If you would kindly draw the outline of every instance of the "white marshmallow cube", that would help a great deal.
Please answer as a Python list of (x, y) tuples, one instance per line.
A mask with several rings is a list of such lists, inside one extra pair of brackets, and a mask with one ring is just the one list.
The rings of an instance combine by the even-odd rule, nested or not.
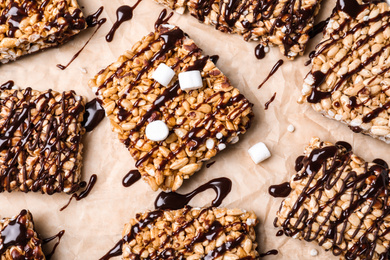
[(260, 142), (251, 147), (248, 151), (249, 154), (253, 161), (257, 164), (271, 157), (271, 154), (267, 147), (264, 143)]
[(152, 77), (155, 80), (163, 86), (168, 86), (172, 79), (175, 75), (175, 73), (170, 67), (163, 63), (160, 63), (156, 70), (153, 72)]
[(146, 127), (145, 133), (147, 138), (153, 141), (162, 141), (166, 139), (168, 137), (169, 133), (169, 129), (167, 125), (162, 121), (161, 120), (157, 120), (148, 124)]
[(203, 87), (203, 83), (202, 78), (200, 71), (196, 70), (192, 71), (187, 71), (179, 73), (178, 77), (179, 79), (180, 88), (184, 91), (188, 91), (198, 89)]

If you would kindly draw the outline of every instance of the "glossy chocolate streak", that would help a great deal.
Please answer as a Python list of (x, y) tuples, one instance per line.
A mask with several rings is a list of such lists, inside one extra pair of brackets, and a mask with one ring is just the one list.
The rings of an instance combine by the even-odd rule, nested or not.
[(129, 187), (139, 180), (141, 179), (141, 175), (139, 171), (137, 170), (132, 170), (123, 178), (122, 183), (122, 185), (125, 187)]
[(165, 9), (163, 9), (159, 15), (159, 16), (154, 25), (155, 30), (159, 29), (158, 28), (161, 24), (165, 24), (168, 23), (169, 19), (173, 16), (173, 12), (169, 12), (171, 13), (167, 16), (167, 10)]
[(268, 110), (269, 106), (274, 100), (276, 96), (276, 92), (275, 92), (272, 97), (271, 97), (269, 101), (266, 102), (265, 106), (265, 110)]
[(96, 27), (94, 26), (98, 25), (98, 27), (90, 37), (87, 41), (78, 52), (76, 52), (69, 62), (65, 65), (58, 64), (56, 65), (59, 69), (64, 70), (69, 67), (72, 62), (77, 58), (89, 43), (90, 41), (100, 28), (106, 21), (106, 18), (99, 19), (99, 17), (101, 14), (103, 10), (103, 6), (102, 6), (94, 13), (90, 15), (86, 18), (86, 22), (89, 28), (90, 27)]
[(212, 161), (212, 162), (206, 164), (206, 168), (210, 168), (216, 161)]
[(162, 191), (158, 196), (155, 201), (155, 209), (169, 209), (173, 210), (182, 208), (187, 205), (190, 200), (198, 194), (208, 189), (213, 189), (216, 193), (216, 198), (212, 202), (212, 207), (218, 207), (222, 202), (225, 197), (229, 194), (231, 190), (232, 184), (231, 180), (227, 178), (219, 178), (211, 180), (209, 183), (204, 184), (193, 191), (189, 193), (185, 194), (179, 194), (175, 192), (171, 192), (167, 193)]
[(211, 61), (215, 64), (218, 62), (219, 58), (219, 56), (217, 55), (213, 55), (209, 57)]
[(117, 18), (116, 22), (113, 25), (111, 29), (107, 35), (106, 36), (106, 40), (107, 42), (111, 42), (113, 39), (116, 31), (120, 26), (123, 22), (127, 21), (132, 19), (134, 10), (142, 0), (138, 0), (133, 6), (124, 5), (119, 7), (116, 12)]
[[(42, 187), (46, 187), (46, 193), (50, 195), (56, 192), (62, 192), (63, 187), (67, 177), (62, 177), (60, 174), (63, 167), (63, 162), (67, 160), (73, 154), (77, 154), (79, 148), (80, 136), (74, 136), (74, 145), (70, 147), (64, 146), (59, 147), (62, 140), (67, 139), (67, 130), (73, 120), (77, 121), (80, 115), (80, 110), (84, 110), (84, 106), (80, 103), (71, 110), (65, 110), (66, 103), (73, 99), (76, 104), (75, 92), (62, 93), (62, 98), (55, 103), (49, 105), (48, 102), (54, 97), (50, 90), (46, 93), (42, 94), (32, 102), (32, 89), (28, 88), (24, 90), (23, 97), (19, 102), (28, 102), (22, 109), (15, 109), (17, 105), (13, 99), (20, 92), (16, 92), (11, 96), (1, 101), (4, 106), (6, 104), (11, 105), (12, 110), (10, 116), (5, 121), (1, 128), (3, 133), (0, 137), (0, 150), (4, 150), (5, 154), (3, 168), (0, 175), (0, 192), (11, 191), (11, 182), (16, 181), (13, 176), (20, 159), (25, 157), (25, 149), (34, 150), (41, 147), (40, 159), (32, 163), (30, 171), (25, 168), (22, 172), (24, 182), (20, 184), (28, 187), (25, 181), (31, 179), (31, 176), (37, 174), (37, 177), (30, 188), (34, 192), (41, 191)], [(54, 162), (56, 167), (54, 172), (49, 174), (48, 168), (44, 167), (37, 168), (38, 166), (45, 165), (54, 151), (60, 152), (65, 158), (59, 158)], [(32, 142), (29, 138), (33, 133), (37, 133), (42, 136), (44, 134), (43, 125), (46, 120), (50, 121), (47, 129), (49, 129), (43, 141), (39, 142)], [(54, 114), (55, 106), (61, 106), (63, 109), (63, 115), (59, 122), (47, 119)], [(22, 138), (13, 145), (22, 148), (14, 151), (5, 149), (12, 146), (11, 145), (17, 130), (21, 131)], [(41, 103), (40, 111), (37, 116), (32, 116), (31, 110), (36, 109), (38, 103)], [(70, 171), (68, 176), (74, 176), (77, 166), (75, 165)], [(72, 189), (77, 187), (77, 183), (73, 183)], [(55, 189), (54, 185), (58, 180), (59, 184)], [(65, 130), (60, 131), (60, 127)]]
[(46, 259), (48, 260), (52, 259), (51, 258), (54, 254), (57, 248), (60, 243), (62, 238), (65, 233), (65, 230), (62, 230), (57, 234), (53, 236), (42, 240), (42, 244), (46, 244), (57, 238), (58, 238), (58, 240), (53, 247), (52, 251), (48, 254), (46, 254)]
[(263, 257), (271, 255), (277, 255), (278, 253), (278, 251), (274, 249), (272, 250), (270, 250), (265, 253), (260, 254), (260, 257)]
[(329, 21), (330, 18), (326, 18), (328, 19), (322, 21), (315, 25), (309, 33), (309, 38), (311, 39), (313, 38), (320, 33), (322, 33), (324, 29), (327, 25)]
[(269, 187), (269, 194), (274, 197), (286, 197), (290, 194), (291, 190), (290, 183), (288, 182), (283, 183), (278, 185), (273, 185)]
[(16, 217), (16, 219), (9, 222), (9, 223), (0, 233), (2, 239), (2, 243), (0, 245), (0, 255), (3, 255), (9, 247), (14, 246), (18, 246), (24, 248), (32, 237), (32, 235), (28, 234), (26, 224), (25, 224), (27, 212), (26, 210), (22, 210), (20, 214)]
[(10, 80), (11, 81), (8, 81), (0, 86), (0, 90), (8, 90), (12, 89), (13, 86), (14, 88), (14, 81)]
[(255, 48), (255, 55), (257, 59), (262, 59), (264, 58), (266, 54), (264, 48), (266, 47), (262, 44), (258, 44)]
[(86, 189), (79, 194), (72, 194), (72, 195), (67, 204), (60, 209), (60, 211), (62, 211), (67, 208), (73, 199), (74, 198), (78, 201), (87, 197), (93, 188), (96, 183), (97, 179), (97, 175), (96, 174), (92, 174), (94, 175), (91, 175), (90, 179), (86, 188)]
[[(273, 34), (277, 28), (286, 27), (286, 35), (282, 40), (285, 50), (285, 56), (290, 52), (291, 47), (298, 43), (301, 36), (300, 30), (306, 26), (314, 14), (314, 12), (319, 2), (315, 1), (313, 8), (308, 8), (302, 5), (303, 0), (295, 0), (285, 1), (284, 5), (278, 0), (259, 0), (254, 8), (253, 21), (244, 20), (241, 23), (244, 28), (249, 29), (253, 28), (256, 24), (264, 22), (265, 19), (269, 19), (274, 12), (277, 6), (282, 8), (277, 17), (272, 22), (270, 30), (270, 34)], [(248, 1), (228, 0), (223, 4), (219, 4), (219, 11), (216, 19), (216, 29), (226, 32), (231, 32), (231, 28), (237, 21), (238, 23), (242, 14), (248, 12), (249, 8), (253, 8), (252, 2)], [(209, 15), (215, 1), (213, 0), (197, 0), (193, 15), (201, 21), (204, 21), (206, 16)], [(220, 20), (225, 21), (227, 25), (221, 25)]]
[[(343, 242), (343, 236), (347, 227), (349, 217), (364, 203), (370, 202), (368, 209), (361, 220), (354, 233), (349, 236), (355, 238), (362, 227), (367, 216), (374, 210), (373, 205), (382, 197), (383, 203), (380, 216), (375, 219), (372, 219), (372, 223), (353, 246), (348, 248), (345, 255), (345, 259), (372, 259), (375, 248), (376, 241), (390, 232), (390, 228), (387, 228), (383, 233), (379, 234), (379, 228), (383, 223), (385, 218), (390, 215), (390, 207), (388, 202), (389, 190), (389, 170), (386, 163), (382, 160), (376, 160), (374, 165), (368, 168), (368, 163), (365, 164), (364, 172), (360, 174), (350, 170), (345, 177), (341, 178), (342, 174), (345, 174), (348, 165), (351, 160), (352, 151), (350, 145), (345, 142), (339, 142), (334, 146), (327, 146), (315, 149), (308, 156), (297, 159), (296, 169), (300, 172), (294, 180), (299, 180), (303, 178), (307, 178), (307, 183), (289, 213), (287, 213), (287, 217), (282, 226), (284, 233), (288, 236), (293, 236), (299, 232), (306, 241), (310, 241), (317, 240), (320, 232), (325, 234), (324, 238), (319, 241), (320, 245), (330, 240), (332, 244), (333, 254), (338, 255), (342, 253), (339, 247)], [(342, 182), (341, 188), (333, 190), (339, 190), (332, 198), (319, 207), (317, 212), (310, 212), (306, 209), (301, 210), (303, 203), (319, 192), (332, 189), (341, 180)], [(354, 194), (348, 207), (342, 210), (337, 219), (329, 221), (341, 196), (347, 194)], [(325, 210), (328, 212), (324, 221), (321, 221), (317, 231), (313, 231), (313, 223), (318, 223), (317, 216)], [(315, 176), (321, 172), (322, 176), (313, 183)], [(292, 217), (297, 219), (293, 226), (291, 222)], [(380, 255), (380, 259), (385, 259), (386, 253)], [(372, 238), (366, 239), (370, 233)], [(293, 230), (290, 230), (291, 225)], [(297, 216), (296, 214), (302, 212)]]
[(266, 78), (258, 87), (259, 90), (269, 79), (283, 64), (284, 62), (283, 60), (279, 60), (273, 67), (270, 72)]
[(122, 249), (123, 241), (121, 238), (121, 240), (117, 242), (115, 246), (101, 258), (98, 260), (108, 260), (112, 258), (112, 257), (119, 256), (122, 254)]
[(86, 130), (88, 132), (92, 131), (104, 118), (105, 116), (105, 111), (98, 100), (95, 98), (87, 103), (85, 107), (85, 111), (82, 125)]

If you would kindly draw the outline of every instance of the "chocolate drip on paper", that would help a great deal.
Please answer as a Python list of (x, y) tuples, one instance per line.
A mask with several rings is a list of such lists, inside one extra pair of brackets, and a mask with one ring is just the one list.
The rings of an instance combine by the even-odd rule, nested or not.
[[(67, 208), (73, 199), (74, 198), (78, 201), (87, 197), (93, 188), (96, 183), (97, 179), (97, 175), (96, 174), (92, 174), (94, 175), (91, 175), (90, 179), (86, 188), (86, 189), (78, 194), (74, 193), (70, 198), (67, 204), (60, 209), (60, 211), (62, 211)], [(81, 185), (83, 185), (82, 183)]]
[(258, 87), (259, 90), (267, 81), (268, 81), (271, 76), (275, 74), (278, 69), (282, 66), (284, 62), (283, 60), (279, 60), (273, 67), (268, 75), (265, 79)]
[(88, 132), (92, 131), (104, 118), (105, 116), (105, 111), (103, 107), (101, 105), (99, 100), (95, 98), (87, 103), (85, 107), (85, 111), (82, 125), (86, 130)]
[(122, 185), (125, 187), (129, 187), (139, 180), (141, 179), (141, 175), (139, 171), (137, 170), (132, 170), (123, 178)]
[(51, 252), (48, 254), (46, 254), (46, 259), (48, 260), (52, 259), (51, 258), (54, 254), (57, 248), (60, 243), (62, 238), (65, 233), (65, 230), (60, 231), (60, 232), (53, 236), (42, 240), (42, 244), (46, 244), (52, 241), (53, 240), (58, 238), (58, 240), (54, 245)]

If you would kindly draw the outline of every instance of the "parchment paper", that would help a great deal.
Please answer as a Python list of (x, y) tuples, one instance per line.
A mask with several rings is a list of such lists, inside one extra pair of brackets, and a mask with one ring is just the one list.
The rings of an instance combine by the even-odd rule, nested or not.
[[(282, 199), (276, 199), (267, 194), (268, 186), (289, 180), (294, 172), (294, 160), (300, 155), (312, 136), (318, 136), (323, 140), (334, 141), (343, 140), (352, 144), (355, 152), (368, 161), (378, 157), (390, 162), (389, 145), (369, 137), (354, 133), (341, 123), (327, 119), (316, 113), (309, 106), (296, 104), (301, 90), (302, 80), (311, 67), (304, 67), (308, 54), (321, 39), (320, 35), (310, 41), (305, 57), (301, 57), (294, 61), (289, 61), (274, 47), (263, 60), (257, 60), (254, 54), (255, 42), (247, 43), (239, 35), (229, 35), (216, 31), (213, 27), (201, 24), (188, 14), (183, 15), (175, 14), (169, 22), (179, 26), (192, 37), (207, 55), (219, 55), (218, 67), (228, 76), (233, 84), (254, 104), (255, 119), (251, 128), (238, 144), (229, 147), (215, 158), (216, 163), (208, 169), (204, 168), (184, 183), (178, 192), (185, 193), (214, 178), (224, 176), (233, 180), (233, 190), (223, 202), (222, 207), (238, 207), (255, 211), (259, 218), (258, 237), (260, 254), (272, 249), (279, 249), (279, 254), (265, 259), (338, 259), (313, 243), (302, 242), (291, 238), (275, 236), (277, 230), (271, 225)], [(83, 180), (88, 181), (91, 174), (98, 174), (98, 182), (87, 198), (78, 202), (73, 201), (64, 212), (58, 211), (70, 198), (65, 193), (51, 196), (31, 193), (0, 193), (0, 213), (1, 217), (17, 215), (24, 207), (33, 213), (37, 229), (42, 237), (48, 237), (63, 229), (67, 231), (52, 260), (73, 259), (96, 260), (105, 254), (120, 238), (124, 224), (137, 213), (153, 208), (153, 202), (158, 193), (152, 191), (146, 183), (141, 181), (128, 188), (121, 186), (122, 178), (129, 170), (134, 169), (134, 161), (125, 148), (111, 131), (108, 119), (104, 119), (100, 125), (83, 139), (84, 155)], [(91, 100), (94, 96), (87, 84), (88, 80), (110, 63), (142, 37), (152, 31), (154, 23), (163, 7), (150, 0), (144, 0), (136, 9), (132, 20), (124, 23), (117, 32), (113, 42), (107, 43), (104, 37), (116, 19), (116, 9), (123, 4), (134, 5), (134, 0), (79, 0), (85, 14), (90, 14), (103, 4), (105, 8), (103, 14), (108, 20), (75, 62), (64, 72), (54, 66), (59, 63), (66, 64), (77, 50), (84, 44), (94, 29), (88, 29), (64, 46), (26, 57), (0, 67), (0, 83), (12, 79), (21, 88), (30, 87), (40, 90), (51, 88), (58, 91), (73, 90)], [(251, 146), (260, 141), (265, 142), (272, 154), (271, 158), (257, 166), (252, 162), (247, 151)], [(260, 90), (256, 89), (279, 59), (285, 59), (285, 64)], [(204, 202), (213, 200), (214, 193), (208, 190), (189, 203), (194, 206), (206, 206)], [(328, 16), (335, 4), (335, 0), (325, 1), (317, 22)], [(275, 100), (265, 112), (264, 105), (271, 97), (277, 91)], [(318, 257), (311, 257), (309, 251), (315, 247), (319, 252)], [(296, 127), (294, 134), (287, 131), (289, 123)], [(83, 73), (81, 68), (86, 68), (87, 74)]]

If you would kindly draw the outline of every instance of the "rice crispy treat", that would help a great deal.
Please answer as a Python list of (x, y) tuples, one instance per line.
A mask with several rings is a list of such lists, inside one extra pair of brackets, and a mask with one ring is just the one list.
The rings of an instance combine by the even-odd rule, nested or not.
[(256, 215), (252, 212), (248, 212), (237, 209), (211, 208), (196, 209), (194, 208), (187, 207), (178, 210), (168, 211), (158, 210), (137, 215), (136, 219), (131, 219), (130, 223), (126, 224), (123, 232), (122, 259), (126, 260), (133, 259), (186, 259), (191, 260), (200, 259), (204, 259), (208, 260), (220, 258), (227, 259), (258, 259), (256, 236), (254, 228), (258, 223)]
[(42, 242), (39, 238), (39, 236), (34, 229), (34, 225), (33, 218), (30, 212), (26, 210), (22, 210), (21, 213), (13, 218), (4, 218), (0, 220), (0, 260), (14, 260), (18, 259), (31, 260), (42, 260), (46, 259), (41, 247)]
[(285, 235), (308, 241), (315, 241), (327, 250), (332, 250), (333, 254), (339, 256), (343, 259), (387, 259), (390, 245), (390, 230), (389, 169), (387, 163), (382, 160), (377, 159), (372, 162), (366, 162), (354, 154), (350, 145), (345, 142), (338, 142), (334, 145), (328, 142), (322, 142), (317, 138), (313, 138), (306, 148), (303, 156), (298, 157), (295, 168), (297, 172), (291, 179), (290, 184), (292, 191), (282, 203), (274, 223), (276, 227), (281, 227)]
[(14, 60), (24, 55), (36, 52), (44, 49), (62, 44), (87, 27), (86, 22), (76, 0), (2, 0), (0, 3), (0, 63), (6, 63)]
[[(177, 27), (169, 25), (161, 25), (156, 32), (152, 32), (137, 43), (114, 63), (104, 69), (90, 81), (90, 85), (100, 100), (111, 123), (113, 131), (117, 133), (120, 141), (126, 145), (136, 162), (136, 166), (144, 178), (154, 191), (159, 189), (176, 191), (182, 184), (183, 180), (188, 178), (201, 168), (203, 162), (209, 159), (225, 148), (227, 143), (234, 143), (239, 140), (238, 135), (246, 132), (250, 125), (252, 115), (252, 105), (239, 91), (231, 85), (228, 79), (207, 56), (203, 56), (200, 48)], [(181, 71), (200, 70), (204, 86), (200, 89), (187, 92), (181, 90), (177, 76)], [(163, 120), (169, 128), (170, 134), (166, 140), (159, 142), (155, 142), (148, 139), (145, 134), (145, 127), (154, 120)], [(172, 68), (176, 74), (168, 86), (164, 87), (152, 78), (152, 74), (161, 62)]]
[(305, 79), (300, 102), (310, 103), (314, 109), (329, 118), (335, 119), (346, 124), (355, 132), (360, 132), (390, 143), (390, 124), (389, 120), (390, 104), (390, 60), (389, 56), (390, 50), (390, 9), (386, 2), (379, 3), (363, 4), (354, 0), (349, 0), (347, 5), (351, 8), (342, 8), (338, 5), (328, 24), (322, 41), (316, 48), (315, 52), (312, 56), (312, 69)]
[[(309, 39), (309, 33), (313, 27), (315, 17), (318, 13), (321, 0), (283, 0), (271, 1), (257, 0), (243, 1), (231, 0), (227, 1), (215, 0), (188, 0), (186, 4), (191, 15), (203, 23), (215, 26), (215, 28), (223, 32), (232, 33), (237, 33), (243, 36), (245, 40), (252, 40), (259, 41), (264, 45), (274, 45), (278, 46), (283, 54), (289, 59), (293, 59), (298, 55), (302, 55)], [(154, 0), (173, 9), (172, 6), (177, 4), (176, 0)]]
[(83, 120), (84, 108), (84, 99), (71, 91), (60, 93), (50, 90), (41, 92), (28, 88), (23, 90), (11, 89), (1, 89), (0, 94), (0, 192), (8, 191), (39, 192), (50, 194), (61, 192), (71, 193), (79, 190), (82, 160), (82, 147), (81, 138), (85, 131), (81, 124)]

